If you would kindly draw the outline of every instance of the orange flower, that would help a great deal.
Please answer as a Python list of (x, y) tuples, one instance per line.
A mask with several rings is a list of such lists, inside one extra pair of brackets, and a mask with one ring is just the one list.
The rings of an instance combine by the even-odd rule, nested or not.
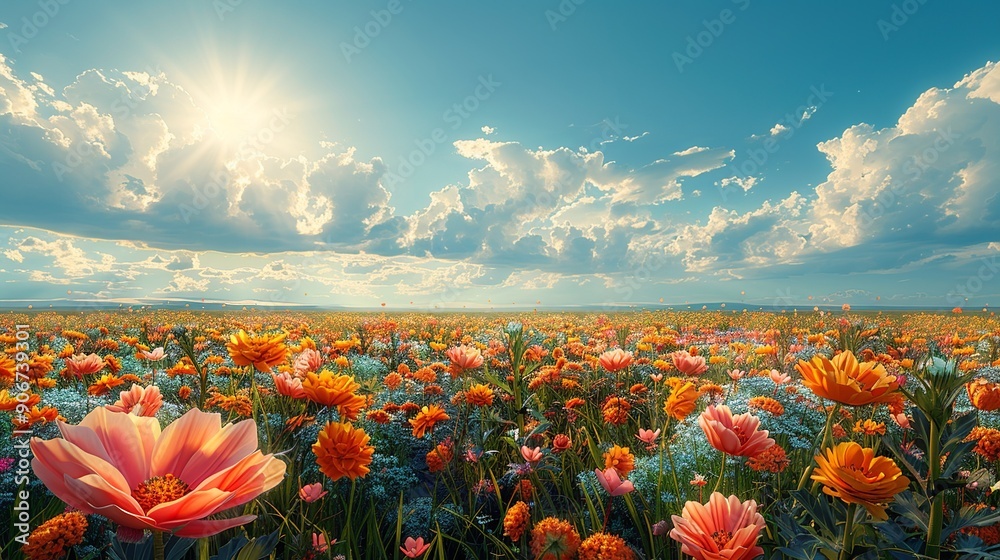
[(440, 405), (433, 404), (421, 408), (415, 418), (408, 420), (413, 427), (413, 437), (422, 438), (428, 431), (432, 431), (437, 422), (449, 420), (450, 418)]
[(399, 387), (403, 380), (402, 376), (396, 372), (391, 372), (385, 376), (383, 382), (388, 389), (393, 390)]
[(784, 449), (781, 445), (775, 444), (762, 451), (755, 456), (748, 459), (747, 464), (750, 468), (758, 472), (765, 471), (776, 473), (781, 473), (789, 466), (790, 462)]
[(490, 387), (484, 384), (474, 384), (466, 391), (465, 396), (467, 402), (471, 405), (480, 407), (493, 405), (494, 393)]
[(548, 517), (536, 523), (531, 533), (530, 545), (532, 557), (538, 560), (567, 560), (575, 555), (581, 542), (579, 534), (569, 522), (552, 517)]
[(778, 400), (765, 396), (756, 396), (748, 400), (748, 408), (754, 408), (766, 411), (775, 416), (781, 416), (784, 412), (784, 407)]
[(984, 411), (994, 411), (1000, 408), (1000, 384), (994, 383), (989, 383), (986, 379), (980, 378), (967, 384), (966, 386), (970, 402), (978, 409)]
[(178, 389), (178, 397), (183, 400), (187, 400), (190, 396), (192, 391), (191, 387), (184, 385)]
[(855, 433), (863, 433), (868, 436), (881, 435), (885, 435), (886, 429), (884, 423), (879, 422), (875, 422), (869, 419), (858, 420), (855, 424), (852, 430)]
[(699, 423), (710, 443), (715, 448), (730, 455), (752, 457), (774, 444), (774, 440), (767, 437), (769, 432), (765, 430), (758, 430), (760, 422), (757, 417), (749, 413), (745, 413), (734, 417), (726, 404), (718, 407), (711, 405), (699, 417)]
[(682, 553), (692, 556), (696, 560), (751, 560), (765, 553), (757, 544), (758, 538), (765, 525), (762, 515), (757, 512), (757, 504), (753, 499), (742, 503), (737, 496), (724, 497), (721, 493), (714, 492), (706, 505), (691, 501), (686, 502), (681, 516), (672, 515), (674, 527), (669, 533), (670, 537), (682, 545)]
[(113, 388), (124, 384), (124, 381), (123, 381), (113, 374), (109, 374), (104, 375), (88, 387), (88, 394), (95, 396), (102, 396), (108, 393)]
[(876, 520), (887, 520), (884, 504), (892, 501), (893, 497), (907, 488), (910, 482), (908, 478), (902, 475), (901, 470), (892, 459), (875, 455), (872, 448), (864, 448), (854, 442), (844, 442), (826, 450), (823, 454), (818, 455), (814, 458), (820, 467), (811, 475), (812, 479), (823, 484), (823, 492), (847, 502), (863, 505)]
[(974, 451), (988, 461), (995, 462), (1000, 460), (1000, 430), (978, 426), (977, 425), (970, 433), (964, 441), (977, 441)]
[(270, 372), (272, 367), (284, 362), (287, 358), (288, 349), (284, 342), (287, 334), (251, 336), (241, 329), (238, 333), (231, 335), (227, 348), (234, 363), (238, 366), (252, 365), (258, 370), (264, 372)]
[(370, 438), (361, 428), (355, 428), (350, 424), (342, 422), (330, 422), (319, 432), (317, 441), (312, 445), (312, 450), (316, 457), (320, 470), (333, 481), (346, 477), (353, 481), (359, 477), (364, 477), (368, 472), (375, 448), (369, 444)]
[(570, 449), (572, 445), (571, 439), (565, 434), (557, 434), (552, 441), (552, 446), (553, 452), (557, 453), (565, 451)]
[(896, 377), (887, 373), (883, 365), (873, 362), (859, 363), (852, 352), (848, 351), (837, 355), (831, 360), (821, 356), (814, 356), (810, 362), (800, 361), (796, 367), (803, 378), (803, 384), (817, 395), (846, 405), (857, 406), (886, 402), (895, 398), (895, 392), (899, 386)]
[(620, 425), (625, 424), (628, 420), (628, 414), (632, 407), (630, 403), (624, 399), (619, 397), (609, 397), (602, 408), (602, 415), (606, 423), (613, 425)]
[(352, 421), (356, 420), (359, 412), (365, 403), (364, 397), (354, 394), (360, 385), (354, 381), (353, 376), (337, 374), (324, 370), (318, 374), (314, 373), (307, 373), (305, 379), (301, 384), (307, 398), (321, 405), (328, 407), (337, 407), (341, 419)]
[(386, 425), (390, 423), (392, 419), (389, 413), (381, 409), (377, 409), (367, 412), (366, 417), (368, 420), (381, 425)]
[(683, 420), (694, 411), (699, 395), (692, 382), (686, 382), (672, 390), (664, 406), (664, 411), (670, 416), (679, 421)]
[(120, 399), (111, 405), (105, 407), (112, 412), (122, 412), (139, 416), (154, 417), (163, 404), (163, 399), (158, 387), (152, 386), (144, 388), (134, 383), (130, 390), (120, 392)]
[(515, 542), (520, 540), (530, 521), (530, 512), (529, 507), (524, 501), (519, 501), (512, 505), (507, 511), (503, 521), (504, 533), (508, 537)]
[(627, 476), (634, 468), (634, 455), (631, 454), (629, 448), (614, 445), (609, 451), (605, 452), (603, 456), (605, 463), (605, 469), (614, 468), (621, 477)]
[(447, 445), (443, 443), (439, 443), (436, 447), (427, 453), (425, 457), (429, 472), (434, 473), (443, 471), (453, 458), (453, 452), (451, 446)]
[(31, 560), (55, 560), (63, 558), (69, 553), (71, 548), (81, 543), (88, 525), (85, 515), (76, 510), (58, 515), (50, 519), (32, 531), (25, 544), (21, 548), (24, 555)]
[(484, 359), (481, 353), (477, 348), (471, 346), (462, 345), (450, 348), (445, 354), (450, 363), (450, 372), (452, 377), (456, 377), (466, 370), (480, 367), (483, 363)]
[(597, 532), (590, 536), (581, 543), (578, 552), (578, 560), (634, 560), (635, 557), (633, 552), (622, 538), (602, 532)]
[(85, 514), (98, 513), (125, 528), (170, 532), (185, 538), (207, 537), (252, 521), (253, 515), (208, 519), (219, 512), (245, 504), (279, 484), (285, 476), (285, 463), (271, 455), (263, 455), (257, 448), (257, 424), (252, 420), (222, 426), (220, 415), (192, 409), (161, 431), (157, 419), (109, 411), (101, 406), (89, 413), (78, 426), (59, 425), (63, 438), (44, 441), (37, 438), (31, 440), (34, 472), (54, 495)]

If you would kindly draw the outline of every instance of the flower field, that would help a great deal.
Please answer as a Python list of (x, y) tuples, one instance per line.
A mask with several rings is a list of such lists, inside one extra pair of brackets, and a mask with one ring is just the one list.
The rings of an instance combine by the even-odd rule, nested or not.
[(471, 314), (242, 312), (214, 313), (171, 311), (3, 314), (0, 323), (0, 502), (12, 522), (0, 524), (0, 558), (313, 559), (329, 558), (694, 559), (999, 558), (1000, 554), (1000, 413), (1000, 321), (990, 313), (855, 313), (846, 308), (833, 313), (689, 312)]

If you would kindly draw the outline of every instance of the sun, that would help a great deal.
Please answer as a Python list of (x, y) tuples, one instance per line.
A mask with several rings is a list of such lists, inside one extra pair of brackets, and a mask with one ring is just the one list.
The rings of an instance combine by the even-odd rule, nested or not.
[(203, 101), (208, 134), (226, 147), (237, 148), (255, 149), (273, 140), (277, 126), (272, 123), (272, 116), (280, 116), (280, 109), (270, 107), (260, 99), (252, 95), (246, 95), (235, 92), (215, 92), (210, 98)]

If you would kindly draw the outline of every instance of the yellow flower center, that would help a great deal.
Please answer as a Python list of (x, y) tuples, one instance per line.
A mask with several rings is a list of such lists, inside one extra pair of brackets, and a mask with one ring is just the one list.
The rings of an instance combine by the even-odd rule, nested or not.
[(712, 534), (712, 539), (717, 545), (720, 550), (724, 548), (727, 543), (732, 539), (732, 533), (728, 531), (723, 530), (719, 530)]
[(187, 494), (190, 490), (187, 484), (171, 474), (153, 477), (140, 484), (133, 492), (133, 496), (146, 513), (157, 505), (178, 499)]

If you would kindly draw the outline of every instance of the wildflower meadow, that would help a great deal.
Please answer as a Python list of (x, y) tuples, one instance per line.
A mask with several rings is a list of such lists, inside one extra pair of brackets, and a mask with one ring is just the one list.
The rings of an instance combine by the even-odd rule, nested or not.
[(992, 313), (855, 312), (844, 310), (799, 312), (649, 311), (622, 313), (439, 313), (122, 311), (6, 313), (0, 319), (0, 501), (11, 521), (0, 525), (0, 557), (7, 559), (444, 559), (831, 559), (1000, 558), (1000, 483), (1000, 323)]

